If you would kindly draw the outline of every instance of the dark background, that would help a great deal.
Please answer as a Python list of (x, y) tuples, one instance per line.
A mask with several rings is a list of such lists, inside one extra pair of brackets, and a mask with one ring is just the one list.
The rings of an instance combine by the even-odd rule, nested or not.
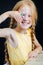
[[(36, 27), (36, 31), (35, 29), (36, 33), (36, 36), (38, 40), (42, 46), (43, 48), (43, 0), (33, 0), (36, 5), (38, 12), (38, 21)], [(15, 5), (17, 1), (20, 1), (18, 0), (0, 0), (0, 15), (5, 12), (11, 10), (12, 10), (13, 6)], [(4, 51), (5, 47), (4, 45), (5, 39), (4, 38), (0, 38), (0, 65), (4, 65), (2, 64), (6, 61), (4, 61), (5, 57), (4, 59), (5, 55)], [(9, 27), (10, 19), (6, 19), (8, 20), (5, 20), (5, 22), (1, 24), (0, 23), (0, 28), (4, 28), (7, 27), (5, 28)]]

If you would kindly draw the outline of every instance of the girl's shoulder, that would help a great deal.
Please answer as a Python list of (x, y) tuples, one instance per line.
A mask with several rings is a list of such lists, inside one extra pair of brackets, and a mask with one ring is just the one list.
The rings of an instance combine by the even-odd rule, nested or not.
[(10, 34), (14, 34), (15, 32), (15, 30), (11, 28), (9, 28), (9, 30)]

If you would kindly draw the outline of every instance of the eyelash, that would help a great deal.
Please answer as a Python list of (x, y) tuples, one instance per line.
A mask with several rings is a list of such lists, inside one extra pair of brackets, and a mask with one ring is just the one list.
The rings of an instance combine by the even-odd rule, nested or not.
[(28, 17), (31, 17), (31, 15), (28, 15)]

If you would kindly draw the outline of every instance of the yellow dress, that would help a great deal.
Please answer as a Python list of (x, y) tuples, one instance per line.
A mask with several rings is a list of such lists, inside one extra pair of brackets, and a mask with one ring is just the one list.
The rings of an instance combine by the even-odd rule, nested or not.
[(30, 29), (29, 31), (28, 29), (26, 34), (22, 34), (17, 32), (14, 30), (14, 34), (15, 33), (17, 37), (18, 45), (16, 48), (12, 47), (11, 44), (9, 44), (8, 40), (7, 42), (7, 46), (9, 57), (9, 59), (11, 63), (11, 65), (24, 65), (25, 63), (28, 59), (28, 52), (29, 54), (32, 50), (32, 43), (31, 38)]

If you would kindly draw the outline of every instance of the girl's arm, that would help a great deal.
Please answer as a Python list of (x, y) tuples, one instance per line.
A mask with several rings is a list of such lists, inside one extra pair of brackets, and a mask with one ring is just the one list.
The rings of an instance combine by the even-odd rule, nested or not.
[(1, 23), (7, 19), (8, 18), (14, 18), (17, 22), (21, 21), (22, 18), (21, 17), (19, 12), (17, 11), (8, 11), (0, 15), (0, 23)]
[[(4, 37), (8, 39), (11, 44), (14, 43), (15, 43), (15, 48), (17, 46), (17, 42), (16, 35), (15, 35), (13, 30), (13, 33), (11, 29), (4, 28), (6, 29), (0, 29), (0, 37)], [(3, 13), (0, 17), (0, 23), (2, 23), (5, 19), (9, 18), (7, 17), (13, 18), (18, 22), (22, 21), (22, 19), (20, 13), (17, 11), (10, 11)], [(13, 46), (14, 46), (14, 45), (13, 44)]]
[(10, 36), (10, 28), (2, 28), (4, 29), (0, 29), (0, 37), (2, 37), (6, 38)]
[(9, 16), (8, 12), (6, 12), (0, 15), (0, 23), (1, 23), (9, 17)]
[(0, 23), (1, 23), (7, 19), (8, 18), (14, 18), (15, 12), (16, 11), (8, 11), (0, 15)]
[(32, 57), (36, 57), (40, 52), (41, 54), (42, 48), (42, 47), (39, 43), (34, 34), (34, 41), (35, 49), (32, 51), (30, 53), (28, 57), (30, 57), (31, 58)]
[(42, 47), (36, 38), (34, 34), (34, 44), (36, 48), (35, 49), (37, 53), (40, 53), (42, 51)]
[(0, 39), (2, 37), (6, 38), (13, 47), (17, 47), (18, 44), (16, 36), (13, 30), (9, 28), (3, 28), (5, 29), (0, 29)]

